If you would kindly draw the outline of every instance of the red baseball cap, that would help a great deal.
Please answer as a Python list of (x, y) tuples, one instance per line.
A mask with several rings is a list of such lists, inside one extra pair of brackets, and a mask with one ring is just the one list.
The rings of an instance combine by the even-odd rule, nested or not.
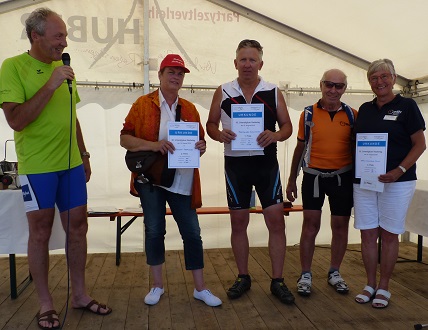
[(177, 54), (168, 54), (162, 61), (160, 65), (160, 70), (164, 69), (166, 67), (180, 67), (184, 69), (185, 73), (189, 73), (191, 71), (185, 67), (183, 59)]

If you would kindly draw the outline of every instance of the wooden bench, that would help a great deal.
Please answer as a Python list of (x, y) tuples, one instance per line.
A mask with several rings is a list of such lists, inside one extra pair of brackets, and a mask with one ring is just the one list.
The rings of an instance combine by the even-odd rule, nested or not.
[[(88, 212), (88, 217), (109, 217), (111, 221), (116, 221), (116, 265), (120, 265), (121, 251), (121, 236), (137, 218), (145, 216), (143, 212), (131, 212), (124, 210), (116, 212)], [(228, 207), (201, 207), (196, 210), (198, 215), (214, 215), (229, 214), (230, 212)], [(303, 211), (302, 205), (294, 205), (290, 207), (284, 207), (284, 215), (288, 216), (290, 212), (299, 212)], [(260, 206), (255, 207), (250, 209), (250, 213), (260, 214), (264, 212)], [(122, 217), (130, 217), (132, 218), (122, 226)], [(166, 215), (172, 215), (170, 208), (167, 208)]]

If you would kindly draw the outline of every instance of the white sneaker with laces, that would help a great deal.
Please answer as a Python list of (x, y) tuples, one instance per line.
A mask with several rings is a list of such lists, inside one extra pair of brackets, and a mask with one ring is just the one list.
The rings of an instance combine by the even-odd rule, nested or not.
[(219, 306), (223, 303), (222, 302), (219, 298), (212, 294), (210, 290), (206, 289), (201, 291), (194, 289), (194, 293), (193, 294), (194, 298), (200, 300), (204, 301), (206, 305), (213, 307)]
[(164, 294), (164, 290), (163, 288), (153, 287), (145, 297), (144, 302), (148, 305), (154, 305), (158, 303), (162, 294)]
[(312, 277), (310, 273), (305, 273), (301, 275), (302, 276), (298, 279), (297, 286), (297, 290), (299, 295), (305, 296), (309, 296), (311, 293), (311, 291)]
[(334, 271), (328, 275), (328, 283), (335, 288), (338, 293), (345, 294), (349, 292), (349, 288), (347, 284), (343, 279), (340, 274), (339, 271)]

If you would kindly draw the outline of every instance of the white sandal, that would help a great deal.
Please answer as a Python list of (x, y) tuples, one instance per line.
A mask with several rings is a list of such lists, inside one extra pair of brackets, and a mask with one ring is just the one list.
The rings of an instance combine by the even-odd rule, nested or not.
[[(388, 291), (382, 289), (378, 289), (376, 292), (376, 295), (381, 295), (385, 297), (387, 299), (379, 298), (375, 298), (372, 303), (372, 307), (377, 308), (385, 308), (388, 306), (390, 297), (391, 297), (391, 293)], [(377, 306), (378, 303), (381, 306)]]
[(359, 294), (355, 297), (355, 301), (358, 303), (363, 304), (367, 303), (372, 300), (375, 296), (375, 289), (367, 285), (367, 286), (364, 287), (363, 291), (365, 291), (369, 293), (370, 295), (370, 297), (364, 294)]

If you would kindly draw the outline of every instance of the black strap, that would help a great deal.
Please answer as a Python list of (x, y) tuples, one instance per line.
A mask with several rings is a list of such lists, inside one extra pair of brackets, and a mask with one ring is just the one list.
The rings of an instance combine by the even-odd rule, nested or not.
[(176, 108), (176, 112), (175, 121), (178, 122), (180, 121), (181, 115), (181, 105), (179, 104), (177, 104)]

